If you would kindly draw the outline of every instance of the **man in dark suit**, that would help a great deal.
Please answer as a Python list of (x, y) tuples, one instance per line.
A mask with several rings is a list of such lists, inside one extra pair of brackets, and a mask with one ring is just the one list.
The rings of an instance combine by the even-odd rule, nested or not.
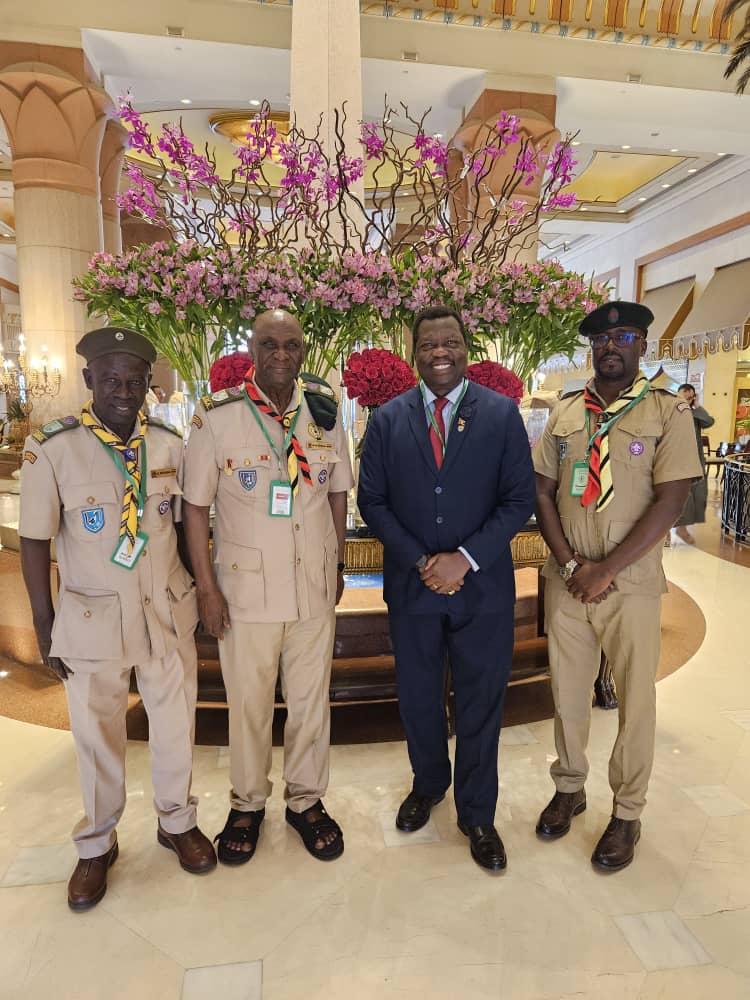
[(459, 827), (470, 839), (472, 857), (483, 867), (495, 872), (506, 868), (505, 849), (493, 824), (498, 790), (497, 767), (498, 742), (513, 645), (514, 575), (509, 543), (534, 510), (534, 477), (527, 436), (515, 402), (466, 379), (467, 343), (462, 320), (456, 312), (443, 306), (424, 310), (414, 319), (413, 340), (420, 385), (381, 407), (370, 422), (360, 465), (358, 503), (364, 519), (384, 545), (384, 598), (389, 608), (401, 717), (405, 726), (414, 786), (400, 808), (395, 825), (405, 833), (420, 829), (452, 783), (443, 698), (446, 652), (450, 659), (456, 707), (455, 797)]

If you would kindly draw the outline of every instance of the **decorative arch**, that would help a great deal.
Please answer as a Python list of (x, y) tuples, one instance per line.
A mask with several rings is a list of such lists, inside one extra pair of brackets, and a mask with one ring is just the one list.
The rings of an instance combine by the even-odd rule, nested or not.
[(628, 0), (606, 0), (604, 22), (606, 27), (617, 29), (624, 29), (626, 25), (628, 9)]
[(709, 34), (712, 39), (719, 41), (728, 41), (732, 36), (732, 18), (725, 18), (725, 11), (728, 4), (728, 0), (717, 0), (713, 8), (709, 25)]
[(664, 34), (677, 35), (679, 32), (680, 20), (683, 4), (683, 0), (661, 0), (657, 17), (657, 32)]

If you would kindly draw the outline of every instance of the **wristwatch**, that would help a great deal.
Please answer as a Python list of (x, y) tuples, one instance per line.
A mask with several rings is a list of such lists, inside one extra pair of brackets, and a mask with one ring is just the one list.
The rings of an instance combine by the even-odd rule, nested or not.
[(428, 554), (424, 554), (416, 561), (415, 566), (420, 572), (424, 569), (426, 565), (428, 560)]
[(570, 558), (564, 565), (559, 567), (559, 573), (563, 581), (567, 582), (572, 576), (579, 565), (575, 558)]
[(345, 569), (345, 562), (338, 562), (337, 565), (337, 572), (339, 573), (343, 573)]

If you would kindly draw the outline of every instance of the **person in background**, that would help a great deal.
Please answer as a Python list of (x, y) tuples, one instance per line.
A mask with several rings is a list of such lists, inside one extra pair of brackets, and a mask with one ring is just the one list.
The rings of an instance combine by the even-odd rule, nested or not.
[(498, 744), (513, 649), (515, 584), (510, 542), (534, 511), (534, 477), (527, 434), (515, 402), (467, 379), (467, 338), (461, 316), (452, 309), (437, 305), (416, 315), (412, 335), (420, 385), (380, 407), (369, 423), (360, 464), (358, 504), (364, 520), (384, 545), (384, 589), (395, 656), (399, 707), (406, 734), (413, 775), (412, 789), (399, 808), (395, 826), (404, 833), (414, 832), (427, 824), (432, 807), (442, 800), (451, 782), (444, 699), (446, 654), (450, 659), (456, 711), (455, 798), (459, 829), (469, 838), (471, 857), (482, 867), (495, 873), (507, 867), (506, 851), (494, 824), (498, 792)]
[(594, 376), (583, 389), (565, 395), (554, 410), (534, 453), (537, 487), (537, 520), (551, 554), (544, 568), (546, 622), (555, 717), (554, 732), (558, 758), (549, 769), (557, 791), (539, 817), (536, 834), (544, 840), (559, 839), (569, 831), (573, 817), (586, 810), (587, 748), (594, 682), (604, 652), (612, 667), (619, 703), (619, 729), (609, 762), (609, 780), (613, 795), (612, 816), (593, 853), (591, 863), (601, 872), (617, 872), (631, 863), (641, 832), (641, 820), (654, 753), (656, 708), (655, 679), (660, 650), (660, 595), (667, 590), (662, 565), (662, 542), (684, 504), (692, 479), (702, 473), (687, 405), (668, 391), (653, 387), (639, 368), (653, 314), (642, 304), (611, 301), (591, 312), (580, 325), (580, 334), (590, 339)]
[[(50, 421), (27, 438), (23, 459), (19, 533), (23, 575), (30, 599), (37, 639), (44, 663), (64, 682), (86, 816), (74, 828), (73, 838), (80, 859), (68, 884), (68, 905), (76, 912), (95, 906), (106, 893), (108, 871), (118, 857), (117, 824), (125, 807), (126, 714), (132, 668), (148, 718), (158, 842), (175, 853), (182, 869), (199, 875), (217, 866), (213, 847), (196, 825), (197, 800), (191, 793), (192, 751), (197, 689), (197, 657), (194, 634), (198, 619), (194, 582), (180, 560), (175, 522), (179, 521), (183, 444), (180, 435), (142, 412), (155, 351), (147, 339), (132, 330), (110, 327), (86, 333), (76, 348), (85, 359), (84, 380), (93, 397), (80, 414)], [(55, 539), (61, 586), (54, 608), (50, 586), (50, 539)]]
[(688, 529), (689, 525), (705, 522), (707, 502), (707, 484), (705, 456), (702, 438), (705, 431), (715, 423), (714, 418), (698, 403), (694, 387), (687, 382), (678, 388), (677, 394), (689, 407), (693, 418), (698, 455), (703, 469), (703, 476), (694, 481), (682, 512), (675, 526), (675, 532), (680, 539), (688, 544), (694, 544), (694, 538)]

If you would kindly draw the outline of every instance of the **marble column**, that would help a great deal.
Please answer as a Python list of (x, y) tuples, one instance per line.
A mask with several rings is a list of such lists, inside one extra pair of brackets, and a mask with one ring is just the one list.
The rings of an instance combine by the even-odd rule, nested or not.
[(81, 364), (74, 345), (90, 325), (84, 306), (73, 299), (72, 278), (84, 272), (91, 254), (102, 249), (102, 225), (100, 199), (100, 155), (104, 130), (112, 105), (106, 93), (65, 69), (39, 62), (21, 62), (0, 68), (0, 112), (8, 133), (12, 154), (12, 175), (15, 191), (16, 239), (22, 318), (29, 360), (39, 355), (44, 344), (52, 362), (58, 362), (63, 377), (59, 397), (35, 399), (32, 424), (43, 423), (53, 415), (77, 412), (87, 395), (80, 374)]
[[(345, 101), (347, 121), (343, 132), (348, 156), (361, 156), (359, 133), (362, 116), (362, 81), (359, 0), (305, 0), (293, 5), (291, 56), (291, 111), (301, 129), (307, 134), (314, 134), (322, 113), (322, 138), (330, 154), (334, 147), (334, 107), (340, 110)], [(363, 199), (364, 183), (359, 181), (359, 194)]]
[(118, 194), (125, 152), (127, 145), (127, 132), (117, 119), (110, 119), (106, 124), (101, 148), (99, 165), (100, 183), (100, 197), (102, 220), (103, 250), (113, 254), (119, 254), (122, 250), (122, 236), (120, 212), (116, 199)]

